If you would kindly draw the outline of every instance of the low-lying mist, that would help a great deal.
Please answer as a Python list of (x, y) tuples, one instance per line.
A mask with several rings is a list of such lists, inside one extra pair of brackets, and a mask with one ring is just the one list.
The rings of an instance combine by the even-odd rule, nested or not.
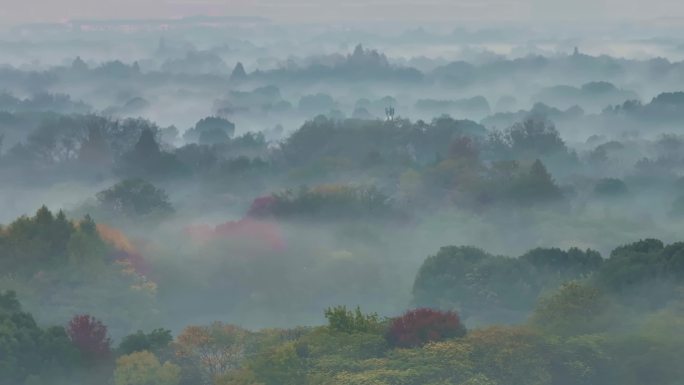
[(634, 26), (566, 27), (466, 26), (351, 23), (347, 26), (282, 24), (259, 18), (198, 17), (172, 20), (89, 21), (23, 26), (0, 32), (0, 272), (0, 385), (80, 384), (155, 385), (445, 385), (679, 384), (684, 373), (676, 361), (684, 352), (682, 321), (684, 280), (684, 132), (683, 42), (675, 27)]

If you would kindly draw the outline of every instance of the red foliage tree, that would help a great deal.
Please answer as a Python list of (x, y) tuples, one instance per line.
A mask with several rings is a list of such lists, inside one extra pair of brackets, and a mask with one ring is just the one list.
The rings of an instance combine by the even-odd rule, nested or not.
[(207, 225), (199, 225), (187, 227), (184, 232), (190, 236), (192, 240), (199, 243), (203, 243), (214, 240), (228, 239), (243, 240), (251, 241), (255, 245), (262, 245), (276, 251), (281, 251), (285, 249), (286, 244), (281, 230), (277, 223), (269, 221), (263, 221), (247, 217), (237, 221), (233, 221), (220, 224), (213, 228)]
[(70, 321), (67, 327), (67, 333), (73, 345), (80, 351), (84, 358), (99, 360), (105, 359), (111, 357), (111, 340), (108, 335), (107, 327), (100, 321), (89, 315), (76, 315)]
[(424, 308), (410, 310), (400, 317), (394, 319), (391, 323), (387, 336), (388, 341), (394, 346), (407, 348), (421, 346), (429, 342), (435, 342), (450, 338), (460, 337), (466, 334), (466, 330), (457, 313), (451, 311), (447, 312)]

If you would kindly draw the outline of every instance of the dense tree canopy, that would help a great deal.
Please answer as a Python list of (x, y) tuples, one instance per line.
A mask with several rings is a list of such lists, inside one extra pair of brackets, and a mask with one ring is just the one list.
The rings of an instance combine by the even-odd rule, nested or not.
[(122, 181), (108, 189), (102, 191), (97, 194), (97, 198), (102, 208), (117, 214), (134, 217), (150, 215), (167, 215), (173, 212), (173, 208), (170, 203), (167, 195), (164, 191), (141, 179), (128, 179)]
[(23, 311), (15, 293), (11, 291), (0, 292), (0, 383), (10, 385), (21, 383), (30, 376), (41, 377), (47, 380), (53, 375), (67, 376), (81, 365), (81, 361), (85, 358), (71, 342), (64, 328), (58, 327), (43, 329), (39, 327), (31, 314)]
[[(567, 27), (561, 34), (508, 26), (456, 28), (387, 23), (284, 24), (259, 18), (199, 16), (169, 20), (84, 20), (4, 28), (0, 40), (0, 242), (0, 385), (681, 385), (684, 372), (684, 244), (679, 242), (684, 224), (684, 97), (682, 41), (661, 23), (638, 23), (630, 28), (592, 27), (578, 40)], [(576, 39), (593, 52), (620, 51), (621, 57), (588, 54), (567, 45)], [(385, 2), (386, 17), (399, 6)], [(433, 1), (415, 7), (438, 8)]]
[(190, 142), (197, 142), (208, 145), (228, 142), (230, 138), (234, 135), (235, 129), (235, 125), (231, 122), (223, 118), (211, 116), (204, 118), (197, 122), (195, 126), (184, 133), (184, 139)]
[(457, 309), (467, 317), (505, 319), (512, 321), (521, 320), (531, 310), (539, 295), (545, 290), (554, 289), (565, 281), (582, 278), (596, 272), (602, 265), (603, 261), (599, 253), (591, 250), (583, 251), (576, 249), (565, 251), (558, 249), (534, 249), (518, 258), (494, 256), (474, 247), (451, 247), (443, 247), (437, 254), (428, 258), (421, 267), (417, 275), (413, 289), (414, 301), (417, 305), (441, 308), (448, 310)]

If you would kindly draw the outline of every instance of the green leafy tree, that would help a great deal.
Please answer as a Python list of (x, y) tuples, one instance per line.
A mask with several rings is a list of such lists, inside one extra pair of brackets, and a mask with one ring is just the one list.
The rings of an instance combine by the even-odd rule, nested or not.
[(79, 267), (92, 272), (103, 269), (105, 265), (105, 259), (110, 249), (108, 245), (104, 242), (97, 231), (96, 222), (87, 214), (79, 223), (76, 231), (74, 231), (68, 241), (67, 247), (69, 264), (74, 267)]
[(378, 331), (382, 326), (379, 316), (375, 313), (369, 314), (363, 314), (360, 309), (360, 307), (358, 307), (353, 311), (347, 309), (346, 306), (337, 306), (326, 309), (324, 314), (328, 322), (329, 329), (335, 331), (349, 333)]
[(561, 286), (557, 292), (546, 298), (541, 299), (531, 318), (532, 324), (539, 328), (548, 332), (564, 336), (596, 333), (605, 331), (618, 324), (619, 319), (615, 316), (617, 308), (599, 289), (576, 282), (569, 282)]
[(28, 378), (47, 378), (58, 375), (64, 379), (81, 366), (81, 358), (79, 352), (71, 343), (64, 329), (60, 327), (55, 327), (44, 330), (38, 326), (30, 313), (23, 312), (15, 292), (10, 291), (4, 292), (0, 291), (0, 384), (7, 385), (22, 383)]
[(5, 228), (0, 234), (0, 248), (0, 265), (5, 271), (13, 273), (30, 274), (47, 267), (58, 268), (65, 263), (69, 254), (69, 244), (77, 230), (74, 226), (66, 217), (62, 210), (55, 216), (46, 206), (42, 206), (33, 217), (20, 217)]
[(119, 357), (116, 362), (116, 367), (114, 371), (114, 385), (179, 385), (181, 376), (180, 377), (181, 368), (173, 363), (167, 362), (161, 364), (155, 355), (147, 351), (140, 351)]
[(528, 263), (534, 267), (538, 272), (542, 276), (540, 280), (545, 281), (562, 280), (557, 284), (570, 280), (587, 277), (598, 270), (603, 265), (603, 258), (599, 252), (589, 249), (583, 251), (577, 248), (571, 248), (567, 251), (557, 248), (535, 248), (520, 256), (519, 259)]
[(221, 117), (212, 117), (214, 116), (204, 118), (197, 122), (194, 127), (186, 131), (184, 135), (184, 140), (191, 142), (198, 142), (201, 144), (209, 145), (229, 142), (235, 131), (235, 124)]
[(125, 176), (134, 178), (161, 179), (179, 175), (184, 172), (180, 163), (174, 154), (163, 151), (158, 142), (156, 137), (157, 129), (146, 128), (141, 131), (140, 137), (133, 147), (120, 158), (117, 169), (118, 173)]
[(174, 210), (168, 199), (166, 192), (141, 179), (127, 179), (106, 190), (102, 191), (97, 194), (97, 199), (102, 207), (111, 212), (130, 217), (136, 217), (150, 215), (166, 215), (171, 214)]
[(506, 131), (506, 138), (513, 152), (525, 156), (530, 156), (534, 157), (542, 155), (547, 155), (567, 151), (566, 147), (558, 132), (553, 124), (542, 119), (528, 119), (520, 123), (516, 123)]
[(149, 333), (145, 333), (140, 330), (123, 338), (119, 345), (117, 350), (120, 355), (128, 355), (136, 352), (147, 351), (151, 352), (157, 355), (163, 354), (173, 340), (173, 337), (170, 330), (162, 329), (155, 329)]
[(512, 321), (524, 314), (533, 306), (540, 288), (534, 284), (534, 271), (531, 266), (516, 259), (491, 255), (480, 249), (472, 247), (463, 247), (449, 246), (441, 248), (437, 254), (426, 259), (416, 277), (413, 288), (414, 302), (418, 307), (423, 307), (450, 310), (456, 309), (464, 317), (476, 316), (497, 318), (501, 319), (505, 317)]
[(465, 336), (465, 342), (469, 344), (471, 349), (470, 357), (473, 362), (474, 371), (499, 384), (516, 385), (546, 385), (551, 384), (552, 376), (551, 372), (552, 366), (551, 357), (548, 353), (546, 341), (543, 335), (532, 329), (517, 327), (491, 327), (474, 331)]
[(290, 342), (260, 354), (250, 362), (249, 367), (254, 374), (257, 382), (266, 385), (303, 385), (307, 384), (307, 364), (305, 359), (294, 343)]
[(521, 175), (514, 182), (511, 193), (511, 198), (516, 202), (527, 205), (552, 202), (560, 200), (563, 194), (540, 159), (536, 159), (531, 166), (528, 172)]

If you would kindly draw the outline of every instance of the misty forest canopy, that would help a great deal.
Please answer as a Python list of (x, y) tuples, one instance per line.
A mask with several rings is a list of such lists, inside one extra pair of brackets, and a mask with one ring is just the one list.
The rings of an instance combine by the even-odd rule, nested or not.
[(169, 20), (85, 20), (0, 29), (0, 276), (0, 385), (609, 385), (680, 385), (684, 370), (678, 362), (684, 354), (684, 108), (684, 34), (642, 23), (627, 31), (610, 26), (557, 33), (520, 28), (461, 28), (378, 23), (371, 27), (280, 23), (258, 19), (200, 17)]
[[(113, 381), (118, 384), (269, 383), (354, 383), (372, 381), (381, 383), (472, 382), (528, 384), (532, 377), (537, 384), (564, 384), (568, 383), (637, 384), (650, 381), (652, 370), (663, 370), (663, 384), (681, 377), (674, 352), (681, 345), (681, 292), (684, 288), (684, 246), (648, 239), (615, 248), (606, 260), (595, 250), (536, 248), (517, 258), (495, 256), (475, 247), (444, 246), (436, 255), (427, 258), (417, 273), (411, 310), (392, 318), (333, 305), (323, 312), (328, 323), (320, 326), (251, 330), (218, 321), (184, 327), (175, 337), (170, 330), (150, 326), (154, 311), (146, 307), (159, 300), (160, 293), (148, 282), (145, 290), (139, 285), (145, 274), (140, 261), (116, 235), (116, 231), (86, 218), (76, 222), (43, 207), (32, 217), (23, 217), (9, 225), (0, 238), (3, 245), (15, 245), (0, 256), (4, 271), (15, 273), (35, 288), (49, 278), (32, 272), (51, 268), (52, 284), (68, 279), (60, 293), (65, 305), (77, 306), (82, 293), (98, 290), (105, 282), (68, 277), (96, 275), (117, 284), (117, 309), (93, 308), (119, 327), (116, 314), (135, 304), (148, 331), (139, 330), (112, 340), (113, 327), (89, 314), (66, 316), (60, 326), (41, 327), (24, 308), (15, 291), (0, 292), (0, 310), (3, 383), (59, 383)], [(30, 247), (39, 243), (59, 248), (50, 242), (67, 243), (66, 251), (47, 260)], [(467, 328), (462, 313), (475, 323), (516, 317), (518, 325)], [(98, 260), (75, 262), (79, 252), (100, 252)], [(27, 302), (39, 301), (46, 295), (25, 293)], [(17, 262), (35, 260), (32, 270)], [(172, 283), (159, 274), (159, 287)], [(642, 349), (654, 349), (644, 356)]]

